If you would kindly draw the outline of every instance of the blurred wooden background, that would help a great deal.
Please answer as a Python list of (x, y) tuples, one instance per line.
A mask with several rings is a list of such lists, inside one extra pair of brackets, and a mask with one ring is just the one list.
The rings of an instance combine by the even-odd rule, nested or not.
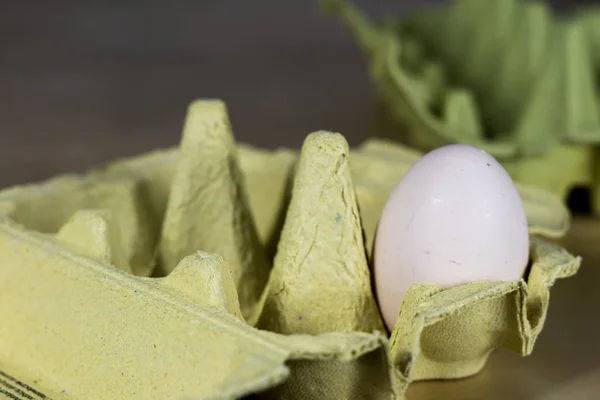
[[(193, 98), (218, 96), (227, 102), (238, 140), (265, 147), (290, 146), (298, 147), (307, 133), (319, 129), (335, 130), (345, 134), (351, 144), (356, 144), (366, 135), (371, 111), (371, 94), (362, 57), (347, 34), (336, 20), (319, 16), (316, 1), (243, 1), (185, 1), (79, 0), (34, 1), (4, 0), (0, 3), (0, 186), (41, 179), (65, 171), (79, 171), (109, 159), (177, 144), (186, 106)], [(364, 0), (355, 2), (374, 16), (442, 3), (434, 0)], [(564, 0), (553, 2), (558, 8), (573, 7), (583, 2)]]

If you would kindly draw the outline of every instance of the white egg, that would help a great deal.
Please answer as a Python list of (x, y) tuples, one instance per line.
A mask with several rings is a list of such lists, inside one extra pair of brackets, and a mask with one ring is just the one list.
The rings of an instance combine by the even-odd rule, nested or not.
[(430, 152), (412, 166), (394, 189), (384, 209), (379, 222), (374, 247), (374, 274), (376, 294), (385, 323), (391, 331), (398, 316), (404, 296), (412, 284), (420, 283), (437, 284), (445, 288), (476, 281), (505, 281), (518, 280), (523, 274), (529, 260), (529, 240), (526, 216), (518, 191), (504, 168), (490, 155), (482, 150), (467, 145), (449, 145)]

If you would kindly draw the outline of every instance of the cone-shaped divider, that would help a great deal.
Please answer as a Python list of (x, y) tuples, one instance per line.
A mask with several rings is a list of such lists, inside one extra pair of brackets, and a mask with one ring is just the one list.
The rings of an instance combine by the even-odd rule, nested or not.
[(185, 257), (168, 276), (160, 280), (161, 284), (176, 291), (193, 303), (198, 303), (206, 306), (219, 308), (237, 317), (242, 319), (239, 300), (231, 269), (228, 263), (219, 255), (199, 251), (196, 253)]
[(180, 159), (173, 180), (160, 241), (160, 273), (167, 274), (185, 257), (200, 250), (221, 255), (231, 266), (234, 281), (238, 291), (242, 312), (245, 318), (252, 319), (255, 312), (257, 303), (268, 279), (269, 267), (254, 225), (237, 159), (236, 148), (226, 108), (222, 101), (196, 101), (189, 108), (180, 149)]
[(348, 159), (349, 151), (347, 142), (340, 134), (317, 132), (308, 136), (302, 148), (289, 206), (267, 292), (265, 305), (258, 324), (260, 328), (287, 334), (296, 333), (314, 334), (337, 331), (370, 331), (382, 328), (379, 312), (372, 294), (361, 225)]
[(59, 231), (56, 236), (56, 240), (75, 251), (103, 263), (109, 264), (119, 268), (130, 273), (134, 273), (123, 251), (121, 237), (118, 226), (114, 223), (112, 212), (106, 209), (100, 209), (98, 210), (81, 210), (76, 212)]
[(445, 104), (445, 109), (444, 114), (446, 123), (449, 131), (460, 133), (460, 140), (467, 143), (477, 143), (483, 139), (483, 130), (475, 99), (470, 91), (466, 90), (452, 90), (447, 93)]

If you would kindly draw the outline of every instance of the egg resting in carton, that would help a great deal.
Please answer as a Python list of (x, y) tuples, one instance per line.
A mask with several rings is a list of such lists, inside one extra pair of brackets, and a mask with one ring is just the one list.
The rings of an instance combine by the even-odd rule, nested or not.
[[(547, 3), (515, 0), (453, 0), (448, 6), (422, 10), (405, 19), (391, 18), (377, 23), (370, 21), (354, 7), (340, 0), (323, 0), (324, 8), (342, 20), (366, 55), (372, 81), (386, 112), (398, 125), (394, 139), (425, 151), (452, 143), (464, 143), (485, 149), (502, 163), (513, 179), (553, 191), (565, 199), (574, 186), (586, 186), (596, 192), (600, 183), (596, 162), (597, 144), (600, 140), (600, 103), (595, 73), (598, 64), (600, 37), (597, 27), (600, 13), (587, 10), (580, 17), (567, 19), (554, 15)], [(595, 212), (600, 212), (600, 196), (594, 196), (592, 200)]]
[(114, 399), (145, 398), (230, 399), (254, 393), (262, 398), (335, 399), (402, 399), (410, 381), (434, 378), (460, 378), (479, 372), (493, 348), (506, 348), (523, 355), (530, 353), (546, 318), (550, 289), (556, 279), (574, 275), (581, 260), (541, 237), (561, 237), (569, 228), (569, 214), (557, 197), (537, 188), (517, 184), (525, 206), (531, 238), (531, 265), (527, 278), (512, 282), (475, 282), (444, 290), (434, 285), (413, 285), (405, 298), (399, 318), (388, 340), (371, 288), (368, 262), (378, 218), (393, 187), (422, 154), (394, 144), (374, 139), (351, 151), (342, 135), (324, 132), (309, 134), (300, 152), (288, 150), (268, 151), (235, 144), (224, 103), (217, 101), (198, 101), (190, 105), (180, 148), (159, 151), (107, 165), (82, 176), (63, 176), (41, 183), (0, 191), (0, 316), (0, 389), (23, 399), (42, 394), (57, 399)]

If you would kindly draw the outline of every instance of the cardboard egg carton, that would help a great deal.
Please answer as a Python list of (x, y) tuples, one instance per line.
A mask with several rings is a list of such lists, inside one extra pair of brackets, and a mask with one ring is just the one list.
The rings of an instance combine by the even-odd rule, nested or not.
[[(600, 57), (599, 12), (588, 10), (579, 17), (567, 19), (553, 14), (548, 3), (513, 0), (454, 0), (446, 7), (426, 9), (404, 19), (392, 17), (380, 22), (373, 22), (355, 8), (342, 0), (324, 0), (323, 5), (343, 22), (367, 56), (372, 81), (387, 112), (398, 124), (398, 139), (412, 146), (426, 151), (451, 143), (466, 143), (485, 149), (501, 162), (514, 179), (550, 190), (565, 198), (573, 187), (581, 185), (597, 190), (595, 148), (600, 139), (600, 103), (595, 73)], [(600, 195), (593, 199), (595, 211), (600, 212)]]
[(189, 109), (180, 147), (119, 161), (83, 175), (71, 175), (0, 191), (0, 398), (19, 399), (232, 399), (255, 393), (259, 398), (318, 399), (363, 398), (402, 399), (410, 381), (434, 378), (459, 378), (478, 373), (494, 348), (504, 348), (529, 355), (545, 321), (551, 287), (556, 279), (574, 275), (581, 260), (541, 237), (561, 237), (569, 228), (569, 214), (557, 197), (537, 188), (519, 185), (531, 232), (531, 264), (526, 278), (512, 282), (476, 282), (444, 290), (434, 285), (414, 285), (407, 295), (391, 338), (385, 333), (371, 287), (369, 260), (377, 219), (393, 187), (421, 153), (374, 139), (351, 151), (341, 134), (318, 132), (309, 135), (300, 152), (289, 150), (267, 151), (235, 144), (224, 103), (206, 100), (193, 103)]

